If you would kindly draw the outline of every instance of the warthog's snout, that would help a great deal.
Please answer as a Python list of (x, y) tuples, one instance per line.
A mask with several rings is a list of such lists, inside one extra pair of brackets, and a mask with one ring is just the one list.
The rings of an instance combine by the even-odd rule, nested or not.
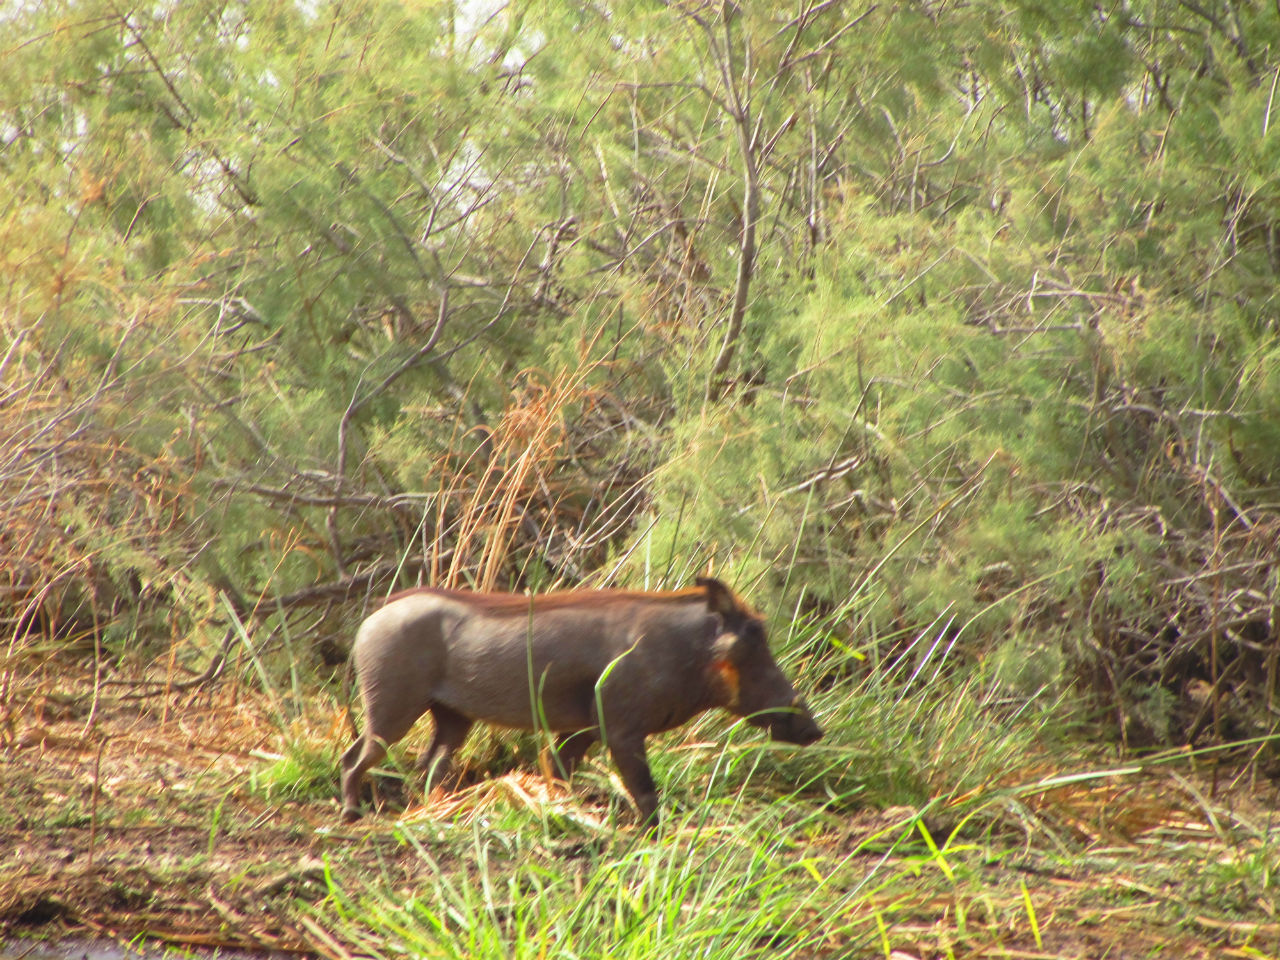
[(789, 707), (763, 712), (751, 720), (756, 725), (766, 728), (771, 738), (780, 741), (804, 746), (814, 743), (823, 737), (824, 732), (813, 717), (803, 700), (797, 697)]

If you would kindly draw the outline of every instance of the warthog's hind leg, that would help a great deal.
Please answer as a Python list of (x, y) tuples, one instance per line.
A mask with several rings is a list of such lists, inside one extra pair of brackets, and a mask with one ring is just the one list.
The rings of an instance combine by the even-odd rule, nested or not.
[(426, 750), (420, 755), (415, 766), (419, 774), (426, 774), (425, 792), (429, 793), (433, 786), (440, 785), (446, 790), (452, 790), (457, 786), (459, 775), (453, 762), (453, 755), (465, 740), (475, 721), (441, 704), (433, 704), (430, 709), (434, 722), (434, 731), (432, 739)]
[(415, 703), (407, 697), (393, 697), (380, 690), (378, 696), (372, 697), (365, 691), (366, 714), (364, 731), (344, 754), (341, 760), (341, 773), (343, 806), (342, 817), (345, 822), (352, 822), (360, 817), (360, 789), (365, 774), (386, 756), (388, 746), (397, 742), (407, 733), (429, 704), (420, 700)]
[(342, 817), (344, 822), (350, 823), (360, 818), (360, 790), (365, 773), (384, 758), (386, 754), (386, 746), (380, 739), (369, 734), (367, 730), (364, 734), (357, 737), (355, 741), (344, 753), (340, 761), (341, 775), (341, 789), (343, 802)]

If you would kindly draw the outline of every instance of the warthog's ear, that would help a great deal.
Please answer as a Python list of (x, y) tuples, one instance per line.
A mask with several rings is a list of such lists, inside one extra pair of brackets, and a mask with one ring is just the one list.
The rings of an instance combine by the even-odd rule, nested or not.
[(709, 610), (722, 616), (729, 616), (738, 610), (738, 601), (730, 589), (717, 579), (706, 577), (699, 577), (694, 580), (697, 586), (705, 588), (707, 592)]

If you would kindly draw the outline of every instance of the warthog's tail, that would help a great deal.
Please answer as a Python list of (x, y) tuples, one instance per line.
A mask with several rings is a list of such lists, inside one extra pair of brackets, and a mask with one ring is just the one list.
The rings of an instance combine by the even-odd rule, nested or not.
[(349, 652), (341, 679), (340, 696), (340, 703), (345, 709), (348, 726), (352, 737), (356, 738), (360, 737), (360, 732), (354, 721), (353, 713), (352, 692), (354, 684), (355, 674), (353, 659)]

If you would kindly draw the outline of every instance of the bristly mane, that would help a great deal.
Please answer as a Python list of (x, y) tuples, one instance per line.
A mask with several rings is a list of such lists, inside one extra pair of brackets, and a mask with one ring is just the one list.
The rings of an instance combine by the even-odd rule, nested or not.
[[(611, 589), (587, 589), (559, 591), (542, 594), (520, 594), (497, 592), (486, 592), (430, 587), (415, 587), (394, 593), (387, 598), (384, 605), (406, 597), (424, 594), (456, 599), (485, 612), (496, 614), (528, 614), (531, 605), (536, 612), (576, 607), (594, 607), (606, 604), (639, 601), (671, 603), (707, 602), (709, 590), (703, 585), (671, 591), (654, 591)], [(744, 613), (751, 613), (750, 608), (734, 594), (734, 605)]]

